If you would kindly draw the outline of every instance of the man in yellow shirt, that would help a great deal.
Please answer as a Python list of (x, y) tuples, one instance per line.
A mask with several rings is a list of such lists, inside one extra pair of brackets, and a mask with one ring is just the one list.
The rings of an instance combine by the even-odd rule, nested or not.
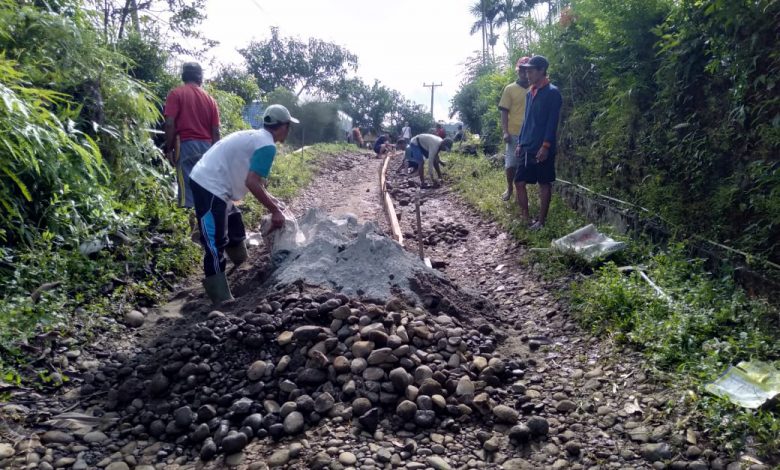
[(519, 161), (515, 154), (515, 150), (524, 119), (527, 93), (529, 85), (525, 70), (522, 66), (529, 61), (530, 57), (521, 57), (516, 64), (516, 71), (518, 79), (504, 88), (498, 107), (501, 114), (501, 124), (503, 132), (503, 139), (506, 145), (505, 150), (506, 191), (501, 195), (504, 201), (510, 200), (513, 192), (515, 172)]

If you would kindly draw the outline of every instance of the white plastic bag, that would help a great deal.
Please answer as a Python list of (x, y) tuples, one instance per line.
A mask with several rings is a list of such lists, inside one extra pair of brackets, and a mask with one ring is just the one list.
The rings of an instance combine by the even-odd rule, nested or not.
[(553, 250), (561, 252), (574, 254), (584, 259), (589, 262), (602, 258), (625, 248), (625, 243), (616, 241), (597, 230), (593, 224), (590, 224), (552, 242), (551, 245)]

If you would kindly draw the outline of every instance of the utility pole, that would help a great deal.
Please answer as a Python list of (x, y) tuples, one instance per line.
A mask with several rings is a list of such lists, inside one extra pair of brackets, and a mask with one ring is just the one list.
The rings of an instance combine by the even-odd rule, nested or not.
[(431, 89), (431, 116), (435, 121), (434, 116), (434, 93), (435, 87), (439, 87), (442, 86), (442, 83), (437, 84), (433, 83), (429, 84), (424, 83), (423, 87), (430, 87)]

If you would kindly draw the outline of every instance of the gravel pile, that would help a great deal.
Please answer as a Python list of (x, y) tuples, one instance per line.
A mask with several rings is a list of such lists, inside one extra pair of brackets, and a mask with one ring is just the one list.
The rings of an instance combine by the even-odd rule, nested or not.
[[(547, 421), (537, 417), (519, 425), (519, 412), (496, 401), (495, 391), (506, 384), (511, 385), (525, 374), (525, 363), (507, 361), (494, 354), (495, 344), (489, 324), (472, 330), (447, 315), (433, 315), (420, 308), (410, 308), (395, 298), (383, 305), (365, 304), (339, 294), (281, 293), (259, 304), (255, 309), (235, 315), (214, 311), (201, 323), (181, 322), (181, 329), (161, 338), (133, 358), (119, 353), (104, 361), (99, 371), (86, 377), (80, 393), (85, 396), (106, 392), (85, 412), (105, 420), (105, 425), (88, 433), (49, 431), (41, 437), (54, 463), (64, 458), (80, 462), (81, 468), (106, 465), (112, 450), (121, 450), (113, 458), (145, 460), (155, 463), (213, 459), (218, 453), (239, 454), (253, 438), (277, 440), (298, 434), (327, 420), (333, 424), (349, 423), (370, 434), (381, 428), (410, 433), (434, 430), (457, 434), (465, 423), (478, 421), (505, 425), (508, 438), (524, 442), (547, 433)], [(141, 446), (121, 452), (129, 443), (155, 443), (153, 456)], [(525, 391), (522, 385), (515, 385), (518, 394)]]

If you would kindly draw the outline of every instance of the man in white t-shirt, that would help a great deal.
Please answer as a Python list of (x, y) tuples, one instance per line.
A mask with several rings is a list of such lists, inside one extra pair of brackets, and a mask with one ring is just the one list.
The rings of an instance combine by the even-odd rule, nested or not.
[(401, 138), (403, 138), (407, 143), (410, 141), (411, 137), (411, 128), (408, 122), (406, 122), (401, 132)]
[(219, 141), (206, 152), (190, 173), (190, 183), (193, 193), (201, 243), (204, 249), (204, 287), (210, 299), (216, 304), (233, 298), (229, 288), (225, 271), (226, 263), (225, 253), (237, 265), (245, 261), (248, 256), (245, 244), (246, 236), (241, 213), (233, 202), (240, 200), (250, 191), (270, 213), (273, 229), (283, 227), (285, 218), (282, 212), (282, 203), (267, 191), (267, 181), (276, 153), (276, 142), (284, 142), (289, 132), (290, 123), (299, 123), (283, 105), (271, 105), (265, 111), (263, 119), (264, 129), (236, 132)]
[(435, 175), (436, 174), (441, 181), (442, 177), (440, 166), (440, 160), (439, 155), (441, 151), (449, 151), (452, 147), (453, 141), (448, 138), (443, 139), (438, 136), (431, 134), (420, 134), (410, 139), (408, 148), (406, 147), (404, 160), (410, 168), (414, 168), (419, 175), (422, 188), (425, 187), (424, 168), (424, 160), (428, 160), (430, 174), (434, 185), (438, 185)]

